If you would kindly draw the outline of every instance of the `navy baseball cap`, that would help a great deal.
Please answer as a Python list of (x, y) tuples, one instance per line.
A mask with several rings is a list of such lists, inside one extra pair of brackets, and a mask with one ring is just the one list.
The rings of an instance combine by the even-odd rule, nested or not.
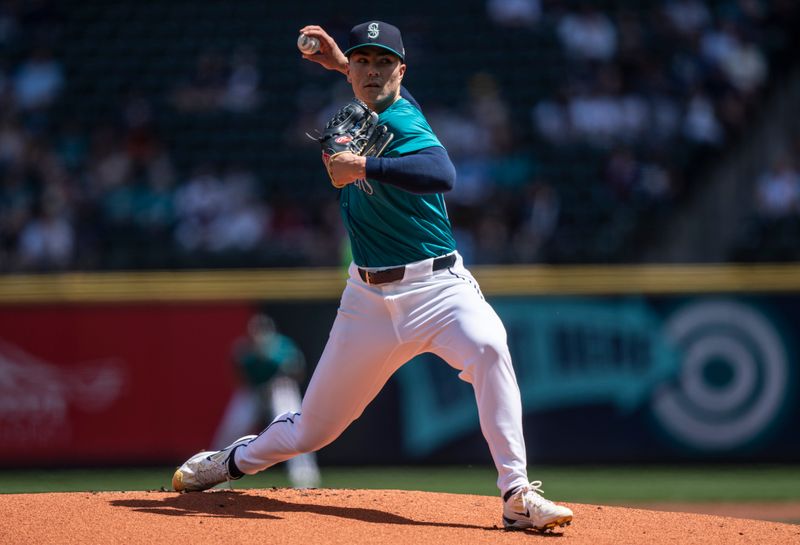
[(400, 31), (396, 26), (380, 21), (370, 21), (358, 25), (352, 28), (349, 35), (349, 48), (343, 53), (348, 57), (355, 50), (362, 47), (374, 46), (385, 49), (399, 57), (405, 63), (405, 52)]

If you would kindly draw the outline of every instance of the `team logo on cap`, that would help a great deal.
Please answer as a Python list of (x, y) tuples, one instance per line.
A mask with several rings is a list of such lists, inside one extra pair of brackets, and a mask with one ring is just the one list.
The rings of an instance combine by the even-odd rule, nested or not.
[(380, 31), (379, 28), (379, 24), (376, 22), (374, 22), (368, 25), (368, 37), (371, 39), (376, 39), (379, 35)]

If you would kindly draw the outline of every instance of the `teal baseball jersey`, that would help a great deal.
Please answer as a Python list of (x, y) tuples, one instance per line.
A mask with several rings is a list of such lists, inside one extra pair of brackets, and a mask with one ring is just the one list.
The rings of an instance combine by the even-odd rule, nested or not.
[(266, 339), (262, 340), (253, 344), (243, 344), (237, 348), (234, 358), (239, 368), (241, 376), (249, 386), (258, 386), (264, 384), (280, 373), (287, 374), (295, 374), (303, 369), (303, 356), (296, 344), (289, 338), (279, 333), (275, 333)]
[[(455, 243), (442, 194), (415, 194), (396, 187), (367, 178), (348, 185), (341, 190), (340, 207), (343, 220), (350, 239), (354, 263), (364, 267), (392, 267), (446, 254), (455, 250)], [(394, 136), (382, 157), (397, 157), (415, 152), (433, 146), (443, 147), (421, 112), (406, 99), (400, 98), (378, 116), (380, 124), (385, 125)]]

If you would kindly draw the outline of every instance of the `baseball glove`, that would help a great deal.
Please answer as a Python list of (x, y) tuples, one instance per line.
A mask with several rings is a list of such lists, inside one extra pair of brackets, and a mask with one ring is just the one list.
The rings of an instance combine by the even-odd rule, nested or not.
[(378, 114), (368, 108), (366, 104), (354, 98), (336, 112), (333, 117), (329, 120), (320, 136), (316, 138), (312, 137), (320, 143), (322, 150), (322, 159), (334, 187), (342, 188), (345, 184), (338, 184), (334, 178), (330, 168), (330, 159), (340, 153), (347, 151), (362, 156), (380, 156), (394, 136), (384, 125), (378, 125)]

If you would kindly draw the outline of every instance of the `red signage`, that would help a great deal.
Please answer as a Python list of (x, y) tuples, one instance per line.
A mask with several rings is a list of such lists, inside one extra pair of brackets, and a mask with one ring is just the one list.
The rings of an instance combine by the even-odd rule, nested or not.
[(208, 446), (234, 387), (235, 379), (230, 359), (231, 347), (236, 338), (242, 335), (253, 310), (248, 304), (168, 304), (60, 305), (0, 306), (0, 463), (7, 465), (48, 465), (115, 463), (131, 464), (177, 462), (196, 451)]

